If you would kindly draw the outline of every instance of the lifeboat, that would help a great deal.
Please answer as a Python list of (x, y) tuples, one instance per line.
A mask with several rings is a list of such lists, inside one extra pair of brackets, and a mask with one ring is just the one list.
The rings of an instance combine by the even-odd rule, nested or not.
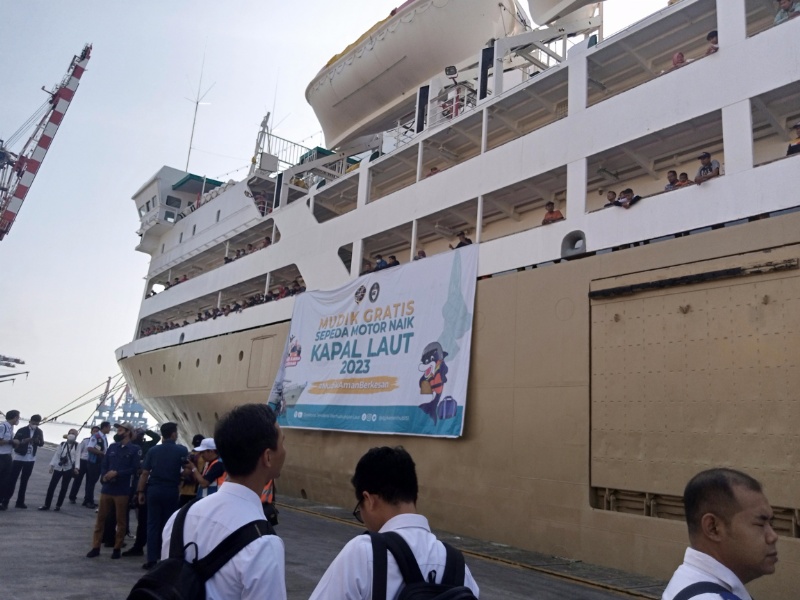
[(495, 39), (516, 35), (528, 30), (527, 17), (515, 0), (410, 0), (396, 9), (384, 20), (378, 23), (325, 65), (306, 89), (306, 98), (319, 119), (328, 148), (337, 148), (360, 137), (385, 131), (395, 126), (398, 119), (413, 111), (417, 89), (444, 72), (445, 67), (473, 58), (477, 61), (480, 50)]

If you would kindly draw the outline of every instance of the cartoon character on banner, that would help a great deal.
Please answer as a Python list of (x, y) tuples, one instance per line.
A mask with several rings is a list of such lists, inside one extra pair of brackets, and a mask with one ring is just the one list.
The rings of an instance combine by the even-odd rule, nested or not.
[(448, 355), (438, 341), (427, 344), (423, 352), (419, 369), (423, 374), (419, 380), (420, 394), (425, 395), (434, 394), (433, 400), (420, 404), (419, 408), (432, 419), (435, 425), (440, 420), (456, 417), (457, 401), (448, 395), (442, 399), (442, 395), (447, 378), (448, 368), (444, 360)]

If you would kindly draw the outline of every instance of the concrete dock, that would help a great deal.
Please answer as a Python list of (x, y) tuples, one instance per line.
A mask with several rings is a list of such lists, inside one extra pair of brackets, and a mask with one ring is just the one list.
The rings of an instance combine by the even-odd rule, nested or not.
[[(0, 513), (0, 523), (3, 533), (0, 548), (0, 562), (3, 566), (3, 587), (6, 596), (67, 600), (79, 600), (99, 594), (110, 600), (124, 600), (133, 584), (142, 574), (143, 558), (125, 558), (111, 561), (111, 548), (103, 548), (99, 558), (87, 559), (95, 518), (95, 511), (81, 506), (82, 492), (76, 505), (66, 502), (60, 512), (36, 510), (43, 502), (49, 480), (48, 465), (53, 450), (46, 446), (39, 451), (26, 496), (27, 510), (16, 509), (12, 500), (7, 511)], [(461, 549), (481, 591), (481, 598), (489, 600), (556, 600), (606, 600), (624, 598), (659, 599), (665, 582), (613, 570), (436, 531), (440, 538)], [(285, 543), (287, 592), (289, 600), (300, 600), (308, 598), (327, 566), (346, 542), (363, 531), (363, 527), (354, 521), (349, 510), (316, 504), (306, 500), (279, 497), (280, 523), (276, 530)], [(135, 516), (131, 512), (131, 529), (135, 531)], [(128, 548), (134, 540), (127, 539)]]

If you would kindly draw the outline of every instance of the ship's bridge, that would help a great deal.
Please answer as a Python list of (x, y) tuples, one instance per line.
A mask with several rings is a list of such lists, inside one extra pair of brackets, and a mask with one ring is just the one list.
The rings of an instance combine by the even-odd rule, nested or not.
[(140, 220), (140, 227), (137, 233), (142, 239), (136, 249), (152, 255), (158, 248), (159, 241), (164, 234), (173, 227), (175, 223), (199, 207), (204, 196), (223, 186), (222, 182), (169, 167), (164, 166), (145, 183), (132, 197), (136, 205)]

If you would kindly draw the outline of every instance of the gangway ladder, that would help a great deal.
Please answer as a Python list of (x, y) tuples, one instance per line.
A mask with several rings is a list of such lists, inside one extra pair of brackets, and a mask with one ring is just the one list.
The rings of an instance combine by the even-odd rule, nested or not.
[[(5, 159), (0, 166), (0, 181), (9, 183), (0, 188), (0, 240), (4, 239), (14, 222), (57, 132), (72, 101), (90, 58), (92, 45), (87, 43), (79, 55), (74, 56), (63, 80), (49, 93), (51, 97), (48, 101), (48, 106), (44, 115), (18, 157), (4, 150)], [(12, 170), (4, 175), (1, 170)]]

